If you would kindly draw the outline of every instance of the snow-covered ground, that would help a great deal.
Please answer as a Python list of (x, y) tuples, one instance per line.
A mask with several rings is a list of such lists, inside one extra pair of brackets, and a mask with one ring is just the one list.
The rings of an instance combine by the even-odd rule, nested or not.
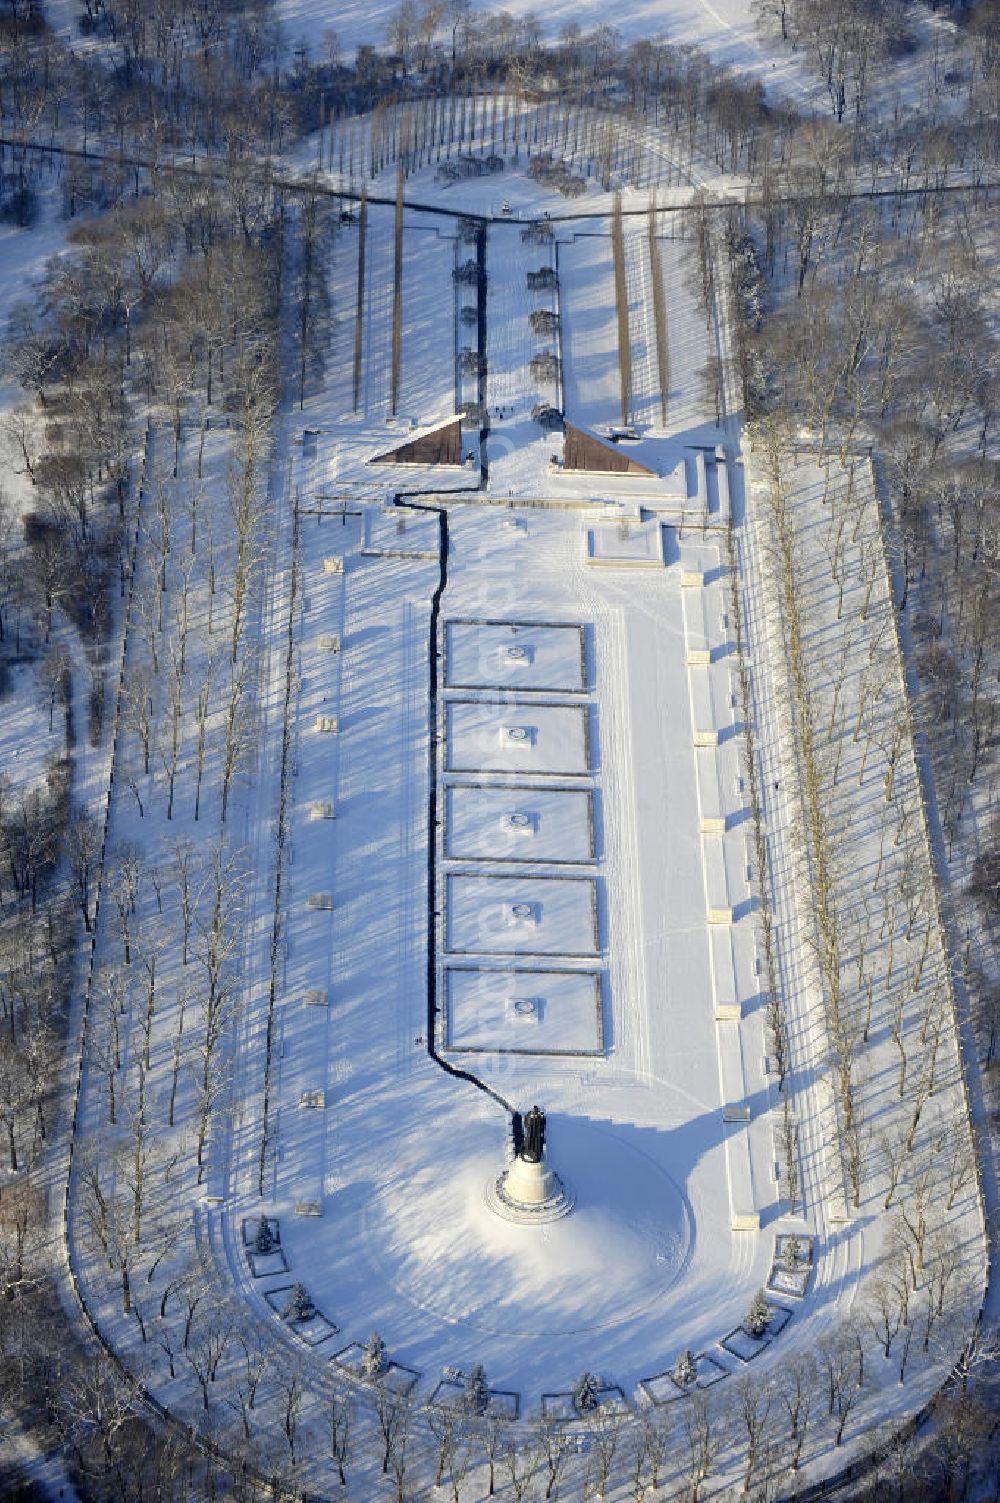
[[(279, 1216), (289, 1267), (347, 1339), (362, 1340), (377, 1326), (396, 1358), (436, 1383), (443, 1366), (484, 1361), (493, 1381), (520, 1392), (526, 1409), (591, 1365), (629, 1389), (669, 1365), (684, 1344), (699, 1348), (733, 1325), (770, 1264), (770, 1238), (731, 1231), (725, 1139), (748, 1130), (724, 1127), (705, 886), (691, 877), (702, 866), (679, 562), (636, 583), (585, 566), (585, 529), (577, 512), (530, 511), (525, 528), (511, 534), (503, 508), (452, 507), (446, 619), (468, 620), (486, 604), (508, 620), (568, 619), (587, 625), (593, 758), (572, 760), (556, 736), (551, 760), (533, 774), (583, 776), (599, 790), (599, 876), (557, 876), (544, 853), (510, 873), (472, 854), (448, 860), (442, 877), (441, 1000), (510, 957), (538, 996), (540, 956), (570, 967), (591, 990), (587, 1053), (573, 1057), (580, 1021), (556, 1033), (559, 992), (544, 1023), (559, 1059), (506, 1052), (503, 1015), (476, 1071), (525, 1110), (537, 1095), (550, 1113), (552, 1159), (579, 1199), (567, 1228), (511, 1228), (497, 1223), (481, 1197), (506, 1158), (507, 1120), (492, 1101), (442, 1073), (426, 1054), (427, 624), (436, 563), (360, 556), (335, 522), (332, 539), (346, 558), (342, 577), (322, 574), (332, 524), (303, 533), (303, 693), (310, 684), (316, 631), (331, 629), (325, 601), (344, 598), (335, 743), (312, 729), (312, 703), (300, 708), (281, 1031), (278, 1159), (267, 1207)], [(485, 687), (479, 700), (494, 729), (456, 765), (498, 772), (516, 802), (525, 776), (511, 753), (489, 759), (505, 718), (537, 722), (540, 752), (546, 715), (572, 716), (578, 737), (584, 709), (537, 691), (498, 714)], [(727, 986), (745, 1001), (748, 1061), (761, 1057), (750, 919)], [(442, 737), (451, 748), (473, 703), (456, 689), (442, 708)], [(777, 1209), (762, 1156), (750, 1189), (767, 1221)], [(594, 1057), (593, 961), (602, 971), (603, 1055)], [(765, 1110), (766, 1083), (752, 1072), (743, 1089)], [(690, 1289), (723, 1286), (727, 1302), (693, 1300)], [(325, 1093), (322, 1117), (299, 1105), (305, 1090)], [(323, 1217), (295, 1217), (294, 1207), (319, 1195)], [(333, 914), (307, 907), (314, 891), (332, 892)], [(336, 804), (333, 822), (308, 817), (323, 797)], [(258, 1203), (240, 1196), (231, 1211), (236, 1224)], [(313, 990), (326, 991), (326, 1010), (303, 1003)], [(458, 794), (443, 748), (438, 772)], [(531, 912), (508, 922), (508, 909), (523, 903)]]
[(546, 623), (525, 626), (507, 622), (450, 620), (446, 629), (446, 685), (450, 688), (500, 688), (569, 693), (582, 692), (586, 689), (585, 632), (571, 624)]
[[(63, 750), (62, 711), (57, 708), (52, 730), (40, 710), (49, 698), (37, 675), (44, 649), (35, 625), (12, 594), (5, 607), (5, 642), (0, 649), (9, 661), (6, 692), (3, 697), (3, 729), (0, 738), (0, 765), (5, 779), (15, 793), (27, 792), (41, 780), (48, 760)], [(29, 229), (0, 225), (0, 330), (5, 336), (12, 311), (21, 303), (29, 303), (50, 259), (60, 253), (66, 245), (67, 223), (61, 217), (58, 185), (43, 175), (40, 187), (37, 222)], [(11, 533), (4, 547), (25, 552), (21, 518), (35, 506), (35, 493), (16, 439), (3, 426), (15, 409), (29, 407), (27, 395), (13, 379), (0, 383), (0, 493)], [(41, 446), (39, 420), (32, 414), (27, 420), (29, 451)], [(60, 642), (64, 637), (57, 617), (55, 635)]]
[(566, 411), (571, 420), (595, 430), (599, 425), (622, 421), (621, 412), (614, 282), (609, 237), (592, 233), (586, 236), (575, 235), (569, 244), (559, 244), (559, 270), (567, 285), (561, 299), (565, 323), (564, 344), (566, 355)]
[[(565, 473), (550, 461), (561, 440), (535, 426), (528, 273), (540, 254), (514, 223), (487, 230), (487, 468), (368, 463), (450, 409), (457, 312), (452, 242), (407, 213), (403, 371), (430, 373), (420, 428), (386, 419), (391, 318), (391, 209), (372, 209), (362, 343), (363, 397), (356, 415), (340, 355), (352, 348), (357, 229), (338, 231), (332, 253), (335, 352), (328, 385), (282, 419), (259, 584), (250, 615), (255, 673), (245, 761), (225, 827), (218, 811), (229, 654), (215, 661), (204, 819), (192, 822), (193, 727), (186, 725), (177, 811), (167, 822), (170, 700), (158, 694), (156, 755), (145, 773), (136, 712), (119, 747), (110, 844), (155, 850), (156, 881), (142, 882), (133, 977), (162, 955), (155, 1012), (145, 980), (131, 982), (124, 1068), (146, 1063), (152, 1100), (177, 1089), (177, 1127), (199, 1251), (257, 1334), (309, 1378), (310, 1478), (320, 1487), (328, 1451), (321, 1404), (374, 1329), (419, 1400), (429, 1399), (446, 1371), (480, 1363), (528, 1416), (590, 1368), (637, 1404), (667, 1396), (672, 1365), (687, 1347), (724, 1388), (743, 1367), (730, 1336), (773, 1271), (776, 1235), (811, 1237), (812, 1272), (754, 1370), (773, 1370), (836, 1330), (858, 1303), (883, 1247), (882, 1187), (874, 1178), (852, 1214), (829, 1079), (829, 1041), (808, 952), (811, 891), (801, 850), (781, 635), (764, 505), (757, 492), (747, 527), (737, 414), (720, 429), (695, 378), (716, 345), (675, 241), (663, 242), (671, 381), (667, 429), (652, 420), (639, 451), (653, 478)], [(202, 887), (197, 974), (206, 972), (215, 850), (238, 871), (229, 1096), (213, 1121), (205, 1180), (190, 1175), (202, 997), (184, 993), (178, 872), (188, 840)], [(617, 368), (608, 221), (596, 217), (587, 239), (557, 228), (567, 417), (589, 427), (615, 416)], [(814, 473), (787, 479), (819, 643), (815, 694), (834, 724), (826, 682), (845, 645), (884, 656), (886, 599), (869, 508), (857, 517), (847, 632), (825, 570)], [(796, 1214), (778, 1166), (782, 1114), (764, 1016), (767, 994), (744, 736), (741, 667), (749, 667), (784, 1004), (792, 1047), (789, 1096), (798, 1127)], [(576, 1198), (571, 1215), (542, 1227), (498, 1219), (485, 1197), (509, 1155), (508, 1103), (523, 1111), (538, 1101), (549, 1115), (549, 1159)], [(71, 1238), (82, 1280), (104, 1326), (165, 1401), (196, 1418), (201, 1400), (185, 1367), (166, 1373), (124, 1314), (79, 1177)], [(898, 1124), (886, 997), (875, 994), (876, 1073), (864, 1080), (873, 1135)], [(904, 734), (895, 752), (876, 726), (857, 855), (868, 862), (885, 758), (892, 756), (903, 802), (917, 798)], [(83, 1124), (104, 1132), (115, 1006), (106, 1007), (85, 1075)], [(856, 1444), (887, 1407), (915, 1407), (938, 1373), (915, 1358), (909, 1382), (858, 1411), (846, 1439)], [(959, 1184), (949, 1210), (971, 1289), (982, 1249), (972, 1185)], [(955, 1043), (944, 1028), (935, 1108), (926, 1107), (920, 1143), (960, 1105)], [(286, 652), (290, 652), (286, 855), (275, 924), (275, 864)], [(222, 531), (230, 437), (210, 442), (204, 504)], [(214, 633), (231, 630), (231, 599), (211, 603), (201, 561), (190, 574), (192, 623), (218, 610)], [(129, 913), (127, 900), (104, 907), (98, 958), (118, 957)], [(293, 1282), (306, 1286), (323, 1319), (294, 1327), (281, 1313)], [(280, 1249), (255, 1262), (246, 1237), (263, 1212), (280, 1226)], [(897, 945), (913, 976), (923, 931), (939, 982), (940, 944), (927, 926)], [(184, 571), (175, 559), (164, 606), (174, 652)], [(638, 321), (647, 244), (630, 233), (628, 259)], [(167, 1298), (162, 1334), (178, 1348), (185, 1292)], [(129, 641), (138, 664), (155, 641), (150, 604)], [(157, 1281), (182, 1276), (188, 1231), (160, 1264)], [(838, 798), (849, 814), (859, 754), (850, 743)], [(953, 1360), (971, 1298), (964, 1299), (939, 1354)], [(274, 1372), (259, 1411), (281, 1439)], [(733, 587), (740, 589), (744, 661), (737, 650)], [(147, 532), (143, 572), (155, 581), (154, 529)], [(878, 703), (895, 705), (890, 653)], [(205, 676), (204, 642), (186, 671)], [(231, 1351), (219, 1381), (240, 1381)]]
[[(650, 0), (611, 12), (590, 1), (583, 5), (560, 0), (542, 14), (525, 0), (516, 0), (504, 9), (514, 16), (538, 16), (546, 40), (556, 41), (565, 25), (577, 25), (583, 32), (611, 25), (625, 44), (656, 36), (676, 46), (700, 46), (716, 63), (723, 63), (785, 88), (801, 86), (800, 69), (774, 52), (759, 36), (749, 0)], [(399, 7), (386, 0), (377, 0), (377, 4), (334, 4), (332, 0), (279, 0), (278, 13), (289, 40), (321, 54), (328, 30), (334, 32), (341, 48), (352, 55), (359, 45), (386, 43), (392, 16)], [(488, 12), (491, 7), (479, 4), (475, 9)]]

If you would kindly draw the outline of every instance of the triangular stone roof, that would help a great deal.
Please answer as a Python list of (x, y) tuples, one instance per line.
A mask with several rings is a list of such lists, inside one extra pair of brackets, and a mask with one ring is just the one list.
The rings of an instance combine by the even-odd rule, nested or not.
[(461, 419), (457, 417), (404, 442), (391, 450), (372, 457), (368, 463), (446, 465), (460, 465), (462, 461)]
[(635, 475), (650, 478), (657, 478), (655, 472), (632, 458), (619, 447), (604, 441), (588, 431), (566, 422), (564, 443), (563, 466), (565, 470)]

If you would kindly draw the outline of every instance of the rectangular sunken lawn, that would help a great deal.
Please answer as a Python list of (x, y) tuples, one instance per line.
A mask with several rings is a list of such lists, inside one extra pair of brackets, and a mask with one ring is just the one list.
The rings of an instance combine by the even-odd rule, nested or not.
[(600, 975), (593, 972), (536, 969), (513, 971), (478, 967), (468, 969), (452, 968), (447, 972), (448, 1022), (448, 1048), (458, 1051), (564, 1055), (596, 1055), (602, 1051), (603, 1037)]
[(575, 705), (525, 704), (496, 705), (483, 702), (453, 700), (446, 703), (447, 770), (586, 776), (590, 767), (589, 726), (587, 707)]
[(454, 620), (446, 623), (446, 686), (458, 688), (502, 687), (552, 692), (581, 693), (586, 691), (584, 627), (574, 624)]
[(520, 862), (572, 863), (593, 861), (595, 853), (594, 846), (592, 796), (589, 791), (577, 789), (548, 789), (521, 785), (485, 786), (458, 785), (447, 788), (445, 854), (454, 859)]
[(447, 877), (446, 949), (453, 953), (546, 955), (587, 958), (599, 953), (597, 930), (596, 883), (589, 878), (562, 878), (455, 875)]
[(379, 509), (372, 507), (366, 508), (364, 522), (365, 534), (362, 553), (379, 556), (414, 559), (437, 559), (440, 545), (440, 522), (436, 513), (389, 505)]

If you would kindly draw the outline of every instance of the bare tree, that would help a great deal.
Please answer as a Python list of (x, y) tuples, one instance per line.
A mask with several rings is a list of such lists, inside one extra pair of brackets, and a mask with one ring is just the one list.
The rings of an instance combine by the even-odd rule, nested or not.
[(209, 1385), (215, 1382), (221, 1361), (232, 1337), (232, 1313), (221, 1303), (204, 1297), (199, 1304), (196, 1318), (188, 1323), (184, 1348), (184, 1355), (196, 1378), (201, 1395), (203, 1411), (207, 1413), (209, 1409)]
[(66, 832), (67, 850), (76, 900), (84, 920), (86, 932), (90, 933), (92, 929), (92, 899), (101, 851), (101, 832), (96, 820), (86, 811), (82, 810), (75, 813)]
[(745, 1463), (742, 1490), (743, 1495), (749, 1494), (752, 1488), (760, 1484), (762, 1467), (767, 1458), (768, 1440), (771, 1430), (771, 1413), (775, 1396), (773, 1388), (768, 1380), (758, 1381), (753, 1374), (747, 1374), (739, 1380), (737, 1404), (745, 1438)]
[(854, 1344), (845, 1340), (840, 1333), (817, 1342), (818, 1362), (826, 1387), (829, 1415), (836, 1418), (835, 1445), (841, 1445), (848, 1418), (861, 1400), (862, 1392), (859, 1364)]
[(590, 1483), (597, 1498), (602, 1499), (606, 1497), (623, 1433), (625, 1416), (621, 1410), (611, 1405), (600, 1405), (588, 1420), (588, 1432), (591, 1443), (589, 1474)]
[(206, 983), (202, 1004), (199, 1081), (199, 1120), (197, 1140), (197, 1160), (200, 1183), (204, 1172), (204, 1152), (211, 1112), (226, 1083), (218, 1064), (219, 1045), (238, 1005), (238, 987), (229, 972), (229, 962), (238, 945), (240, 933), (238, 919), (242, 884), (239, 856), (229, 855), (221, 845), (215, 850), (203, 890), (205, 901), (198, 904), (206, 912), (199, 925), (201, 931), (197, 957), (203, 968)]
[(335, 1388), (330, 1399), (330, 1443), (331, 1455), (337, 1466), (340, 1485), (345, 1487), (347, 1483), (346, 1470), (351, 1452), (351, 1438), (353, 1419), (353, 1410), (350, 1395), (339, 1393)]
[(533, 1428), (530, 1444), (535, 1457), (535, 1466), (540, 1469), (545, 1479), (544, 1497), (547, 1501), (557, 1497), (559, 1484), (567, 1459), (566, 1438), (563, 1427), (554, 1420), (543, 1414)]
[(681, 1448), (680, 1466), (690, 1503), (699, 1503), (704, 1485), (710, 1478), (717, 1462), (722, 1445), (722, 1433), (707, 1396), (699, 1390), (691, 1394), (690, 1404), (686, 1403), (681, 1428)]
[(537, 1469), (537, 1454), (534, 1447), (522, 1445), (516, 1435), (512, 1435), (507, 1438), (502, 1454), (504, 1467), (512, 1495), (516, 1503), (526, 1503), (532, 1486), (532, 1480)]
[(789, 1461), (790, 1468), (794, 1473), (799, 1468), (803, 1451), (809, 1432), (815, 1400), (817, 1378), (816, 1367), (810, 1354), (806, 1353), (797, 1356), (783, 1368), (778, 1386), (778, 1398), (788, 1418), (791, 1450)]
[(490, 1406), (475, 1422), (475, 1432), (487, 1464), (488, 1474), (487, 1496), (492, 1497), (495, 1491), (497, 1462), (503, 1457), (507, 1446), (510, 1427), (510, 1421), (502, 1411)]
[(373, 1398), (376, 1416), (383, 1443), (382, 1460), (382, 1474), (388, 1475), (397, 1445), (401, 1443), (405, 1452), (411, 1420), (410, 1405), (391, 1385), (377, 1380), (373, 1386)]
[(464, 1418), (460, 1401), (457, 1397), (454, 1401), (435, 1404), (428, 1407), (426, 1417), (428, 1427), (435, 1438), (437, 1458), (434, 1485), (435, 1489), (440, 1489), (446, 1472), (450, 1471), (456, 1452), (460, 1444)]

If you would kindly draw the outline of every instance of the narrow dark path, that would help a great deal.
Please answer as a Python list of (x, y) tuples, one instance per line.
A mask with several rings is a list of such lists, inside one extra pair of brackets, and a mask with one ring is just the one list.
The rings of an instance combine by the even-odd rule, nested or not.
[[(430, 713), (427, 884), (427, 915), (428, 933), (426, 966), (427, 990), (426, 1046), (429, 1057), (446, 1073), (475, 1087), (489, 1097), (511, 1117), (512, 1125), (517, 1115), (516, 1108), (494, 1088), (472, 1072), (454, 1065), (438, 1052), (436, 1040), (439, 1013), (436, 953), (436, 937), (440, 914), (437, 905), (437, 840), (439, 809), (437, 766), (439, 742), (438, 715), (440, 676), (439, 631), (442, 595), (447, 585), (449, 540), (447, 508), (412, 499), (411, 494), (400, 492), (394, 496), (394, 505), (437, 514), (439, 527), (439, 578), (432, 596), (429, 631), (429, 709)], [(479, 490), (485, 482), (481, 480), (479, 486), (466, 488)]]
[[(518, 1111), (497, 1090), (471, 1071), (453, 1064), (440, 1054), (437, 1047), (437, 1026), (441, 1010), (439, 1006), (436, 947), (439, 913), (437, 906), (438, 880), (438, 828), (440, 819), (438, 789), (440, 656), (439, 647), (442, 596), (447, 586), (450, 541), (447, 508), (414, 498), (422, 493), (397, 492), (393, 504), (436, 514), (439, 526), (439, 578), (432, 597), (428, 643), (430, 736), (429, 751), (427, 920), (428, 924), (426, 1046), (429, 1057), (446, 1073), (479, 1089), (509, 1114), (515, 1135), (521, 1123)], [(490, 430), (487, 397), (488, 372), (486, 365), (487, 331), (487, 220), (479, 217), (476, 237), (477, 281), (477, 347), (480, 363), (476, 397), (482, 414), (480, 433), (480, 475), (476, 486), (462, 487), (462, 491), (484, 491), (488, 484), (487, 438)]]

